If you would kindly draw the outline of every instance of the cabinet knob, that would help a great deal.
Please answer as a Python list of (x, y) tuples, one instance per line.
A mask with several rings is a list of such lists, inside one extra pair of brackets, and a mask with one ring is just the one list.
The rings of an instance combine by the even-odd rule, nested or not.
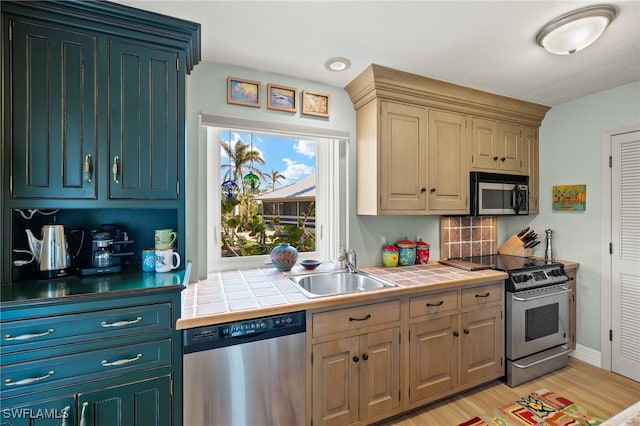
[(458, 337), (459, 336), (459, 332), (455, 331), (453, 332), (453, 336)]
[(501, 160), (502, 162), (506, 161), (506, 157), (502, 157)]
[(431, 188), (430, 191), (431, 193), (435, 193), (436, 192), (436, 188)]
[(358, 363), (359, 362), (359, 358), (356, 354), (352, 359), (354, 363)]
[(499, 157), (498, 156), (494, 156), (493, 159), (495, 161), (497, 161)]
[(468, 334), (471, 332), (467, 329), (465, 329), (463, 330), (464, 334)]
[(427, 189), (426, 187), (422, 187), (420, 190), (421, 193), (425, 193)]
[(367, 355), (366, 353), (362, 355), (362, 359), (366, 361), (367, 360), (369, 359), (368, 354)]

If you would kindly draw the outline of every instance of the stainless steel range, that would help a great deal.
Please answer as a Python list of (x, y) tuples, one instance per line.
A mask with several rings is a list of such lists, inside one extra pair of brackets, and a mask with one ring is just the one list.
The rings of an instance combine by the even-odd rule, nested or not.
[(569, 299), (571, 290), (566, 284), (569, 280), (562, 264), (525, 257), (497, 254), (493, 255), (465, 257), (461, 259), (469, 262), (476, 263), (507, 272), (509, 276), (506, 282), (506, 381), (509, 386), (513, 387), (567, 365), (569, 352), (568, 343)]

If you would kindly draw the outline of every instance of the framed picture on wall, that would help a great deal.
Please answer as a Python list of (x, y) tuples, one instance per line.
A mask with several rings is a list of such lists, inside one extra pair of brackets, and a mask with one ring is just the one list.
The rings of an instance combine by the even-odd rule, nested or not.
[(330, 109), (330, 95), (306, 90), (304, 90), (302, 94), (302, 114), (324, 117), (329, 117)]
[(554, 185), (552, 188), (552, 210), (559, 211), (586, 211), (586, 184), (581, 184), (579, 185)]
[(227, 82), (227, 102), (230, 104), (236, 104), (255, 107), (261, 107), (261, 82), (232, 77), (228, 77)]
[(298, 89), (296, 88), (278, 85), (269, 83), (267, 86), (267, 108), (270, 109), (297, 113), (298, 106), (297, 97), (298, 93)]

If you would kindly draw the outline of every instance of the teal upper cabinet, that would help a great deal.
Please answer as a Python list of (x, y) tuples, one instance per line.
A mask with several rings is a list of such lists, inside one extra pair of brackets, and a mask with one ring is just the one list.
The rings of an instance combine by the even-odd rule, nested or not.
[(193, 23), (113, 3), (93, 1), (3, 1), (2, 10), (3, 28), (8, 29), (3, 36), (4, 79), (3, 101), (4, 109), (3, 134), (6, 141), (4, 155), (10, 191), (3, 196), (10, 206), (21, 207), (19, 200), (70, 200), (60, 206), (76, 207), (101, 206), (136, 206), (137, 200), (158, 200), (164, 202), (184, 202), (179, 186), (184, 179), (185, 115), (185, 76), (200, 59), (200, 24)]
[(11, 56), (9, 76), (10, 82), (12, 123), (11, 142), (11, 167), (14, 197), (33, 197), (96, 198), (97, 191), (93, 165), (97, 150), (96, 99), (95, 87), (97, 79), (96, 58), (97, 44), (96, 37), (77, 31), (68, 31), (58, 26), (34, 24), (14, 19), (9, 29)]
[(110, 198), (178, 199), (178, 194), (178, 122), (178, 75), (179, 57), (177, 52), (162, 50), (143, 45), (109, 40), (109, 146), (111, 163)]

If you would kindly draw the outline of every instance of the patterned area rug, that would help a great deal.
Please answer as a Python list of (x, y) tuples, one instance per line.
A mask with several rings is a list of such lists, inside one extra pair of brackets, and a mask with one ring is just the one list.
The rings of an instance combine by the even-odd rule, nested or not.
[(489, 414), (473, 418), (457, 426), (527, 426), (532, 425), (543, 426), (547, 425), (556, 426), (600, 425), (604, 420), (568, 399), (546, 389), (541, 389), (502, 407)]

